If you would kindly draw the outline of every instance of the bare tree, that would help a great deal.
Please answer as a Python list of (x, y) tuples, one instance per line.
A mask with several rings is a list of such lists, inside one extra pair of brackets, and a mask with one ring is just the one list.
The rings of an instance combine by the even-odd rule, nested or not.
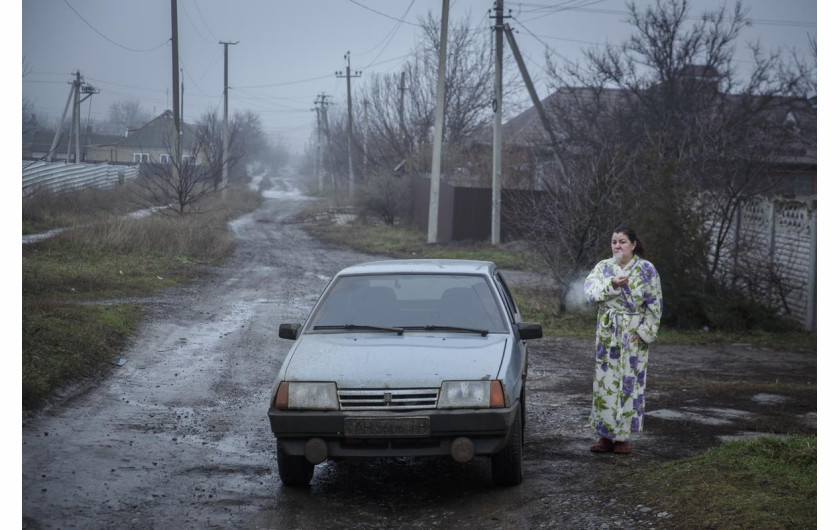
[(127, 99), (112, 103), (109, 108), (109, 116), (107, 128), (110, 132), (119, 134), (125, 132), (126, 129), (132, 129), (137, 128), (151, 121), (152, 117), (151, 113), (141, 107), (139, 100), (135, 99)]
[(193, 141), (182, 143), (182, 147), (187, 146), (178, 158), (173, 151), (172, 130), (164, 139), (164, 144), (168, 146), (168, 161), (164, 163), (144, 163), (137, 187), (140, 200), (147, 206), (165, 207), (163, 211), (175, 213), (179, 215), (198, 212), (200, 202), (207, 196), (220, 190), (222, 167), (222, 153), (218, 122), (214, 114), (208, 113), (196, 127), (185, 131)]
[(544, 161), (542, 187), (547, 190), (538, 221), (532, 221), (534, 233), (553, 233), (562, 250), (542, 253), (561, 285), (566, 286), (577, 270), (584, 270), (607, 252), (610, 229), (622, 221), (636, 225), (663, 271), (663, 286), (671, 302), (666, 305), (666, 319), (703, 319), (696, 311), (698, 298), (721, 285), (720, 266), (738, 205), (752, 196), (770, 191), (776, 183), (768, 171), (786, 145), (797, 141), (795, 129), (784, 125), (787, 114), (800, 106), (807, 79), (778, 54), (764, 55), (755, 47), (753, 71), (743, 80), (737, 75), (732, 59), (735, 41), (749, 20), (739, 1), (730, 11), (725, 8), (703, 14), (699, 22), (690, 23), (688, 0), (660, 0), (644, 10), (631, 3), (629, 21), (636, 32), (622, 45), (587, 51), (584, 64), (548, 65), (557, 91), (548, 104), (554, 126), (560, 133), (566, 174)]

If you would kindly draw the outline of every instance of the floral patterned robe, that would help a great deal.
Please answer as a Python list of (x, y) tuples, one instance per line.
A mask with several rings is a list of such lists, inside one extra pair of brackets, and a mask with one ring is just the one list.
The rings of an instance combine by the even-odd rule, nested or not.
[[(585, 293), (588, 300), (599, 304), (596, 338), (595, 373), (593, 385), (593, 402), (589, 421), (599, 436), (616, 441), (626, 441), (632, 433), (642, 431), (645, 406), (645, 387), (648, 359), (648, 345), (656, 339), (662, 312), (662, 296), (659, 274), (650, 262), (635, 256), (622, 270), (616, 258), (605, 259), (597, 264), (585, 281)], [(623, 275), (630, 277), (628, 285), (620, 289), (612, 288), (611, 277)], [(630, 340), (635, 332), (642, 339), (634, 342)]]

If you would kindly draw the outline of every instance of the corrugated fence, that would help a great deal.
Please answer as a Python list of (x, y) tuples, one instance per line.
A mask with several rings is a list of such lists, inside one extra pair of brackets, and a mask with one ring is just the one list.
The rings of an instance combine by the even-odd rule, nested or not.
[(136, 178), (139, 172), (139, 165), (113, 165), (106, 162), (94, 164), (84, 163), (76, 163), (32, 161), (23, 161), (22, 180), (22, 190), (24, 198), (40, 190), (58, 192), (89, 188), (108, 188), (116, 186), (128, 180)]

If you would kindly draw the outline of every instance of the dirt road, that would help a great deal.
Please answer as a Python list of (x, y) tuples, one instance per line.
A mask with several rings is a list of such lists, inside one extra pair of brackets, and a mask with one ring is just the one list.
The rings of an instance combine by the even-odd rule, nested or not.
[(273, 438), (266, 415), (271, 384), (291, 343), (277, 338), (278, 323), (302, 321), (332, 274), (342, 267), (376, 258), (323, 244), (306, 236), (293, 217), (305, 200), (291, 180), (276, 176), (261, 209), (232, 223), (238, 245), (232, 260), (199, 280), (156, 297), (133, 345), (122, 355), (128, 362), (98, 384), (73, 389), (38, 414), (25, 416), (23, 427), (23, 527), (28, 528), (318, 528), (345, 527), (645, 528), (667, 525), (667, 515), (643, 506), (624, 506), (596, 487), (598, 476), (696, 453), (734, 436), (765, 431), (816, 432), (816, 393), (805, 390), (768, 393), (761, 390), (762, 382), (816, 383), (816, 356), (755, 349), (741, 345), (707, 348), (679, 348), (656, 345), (652, 348), (646, 429), (630, 458), (590, 454), (587, 447), (595, 440), (586, 424), (591, 390), (591, 341), (559, 339), (537, 341), (532, 345), (528, 388), (524, 483), (514, 488), (497, 488), (491, 483), (489, 461), (481, 459), (462, 465), (447, 459), (410, 459), (328, 463), (317, 466), (312, 488), (297, 491), (283, 486), (277, 474)]

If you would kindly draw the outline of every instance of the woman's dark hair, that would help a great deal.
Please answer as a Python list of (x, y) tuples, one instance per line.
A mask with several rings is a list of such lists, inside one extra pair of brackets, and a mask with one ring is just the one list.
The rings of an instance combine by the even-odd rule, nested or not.
[(625, 234), (632, 243), (636, 243), (633, 253), (644, 259), (645, 255), (644, 247), (641, 240), (639, 240), (636, 234), (635, 230), (628, 226), (624, 225), (618, 225), (613, 231), (613, 233), (621, 233)]

